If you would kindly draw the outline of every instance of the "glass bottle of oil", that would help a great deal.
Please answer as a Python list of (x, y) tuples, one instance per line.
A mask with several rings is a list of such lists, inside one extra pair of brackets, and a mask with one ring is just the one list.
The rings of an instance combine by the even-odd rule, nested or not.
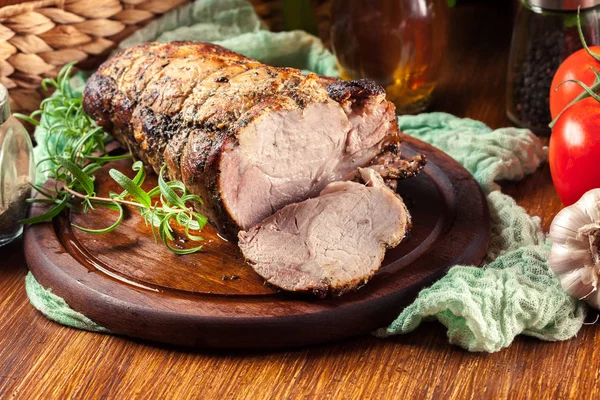
[(448, 20), (446, 0), (336, 0), (332, 12), (333, 21), (331, 32), (332, 45), (337, 58), (343, 79), (371, 78), (385, 88), (389, 100), (395, 103), (398, 112), (403, 114), (420, 112), (427, 108), (431, 102), (438, 74), (438, 70), (446, 49)]

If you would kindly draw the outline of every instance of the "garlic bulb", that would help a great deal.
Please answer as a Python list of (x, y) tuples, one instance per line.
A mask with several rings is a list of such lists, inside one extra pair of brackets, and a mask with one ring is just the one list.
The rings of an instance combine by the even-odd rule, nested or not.
[(581, 299), (596, 309), (600, 309), (600, 293), (597, 289), (600, 278), (600, 189), (593, 189), (584, 194), (576, 203), (560, 211), (554, 219), (550, 228), (550, 237), (552, 244), (549, 259), (550, 267), (558, 277), (564, 290), (570, 295), (576, 298)]

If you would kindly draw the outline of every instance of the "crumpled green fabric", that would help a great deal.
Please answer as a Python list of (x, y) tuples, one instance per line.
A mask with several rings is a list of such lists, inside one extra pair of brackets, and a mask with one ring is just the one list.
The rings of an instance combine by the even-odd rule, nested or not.
[(25, 284), (26, 292), (33, 306), (48, 318), (61, 324), (76, 328), (97, 332), (109, 333), (110, 331), (97, 324), (86, 316), (74, 310), (60, 297), (56, 295), (50, 290), (45, 288), (37, 282), (30, 271), (25, 278)]
[(492, 220), (491, 242), (482, 267), (454, 266), (445, 276), (430, 287), (422, 290), (414, 303), (404, 309), (392, 324), (375, 332), (375, 336), (384, 337), (413, 331), (422, 321), (437, 319), (448, 328), (449, 341), (470, 351), (494, 352), (510, 345), (517, 335), (522, 334), (550, 341), (564, 340), (572, 337), (580, 330), (587, 311), (583, 303), (567, 295), (550, 269), (547, 260), (550, 244), (542, 230), (539, 218), (530, 216), (511, 197), (501, 193), (495, 181), (502, 179), (519, 179), (535, 170), (545, 158), (547, 151), (533, 134), (526, 130), (511, 128), (492, 130), (480, 122), (439, 113), (399, 117), (400, 128), (403, 132), (427, 142), (445, 151), (470, 171), (486, 193)]
[[(548, 244), (537, 217), (531, 217), (508, 196), (501, 193), (495, 181), (501, 179), (519, 179), (535, 170), (545, 158), (547, 150), (529, 131), (510, 128), (492, 130), (481, 122), (441, 113), (430, 113), (398, 118), (402, 130), (447, 152), (470, 171), (486, 193), (492, 217), (492, 240), (482, 268), (467, 266), (456, 266), (444, 277), (429, 288), (423, 290), (413, 304), (404, 309), (389, 327), (378, 330), (375, 334), (382, 337), (412, 331), (424, 320), (437, 319), (447, 327), (450, 342), (472, 351), (496, 351), (509, 345), (517, 334), (524, 334), (551, 341), (567, 339), (575, 335), (582, 325), (586, 310), (584, 304), (566, 295), (547, 265)], [(324, 75), (338, 76), (335, 59), (317, 38), (300, 31), (277, 33), (267, 31), (250, 4), (243, 0), (198, 0), (169, 13), (138, 31), (121, 43), (121, 48), (152, 40), (168, 41), (181, 40), (212, 41), (268, 64), (294, 67)], [(27, 291), (33, 305), (51, 319), (65, 325), (96, 331), (104, 329), (69, 307), (64, 300), (41, 287), (30, 273), (27, 278)], [(41, 132), (35, 132), (39, 144), (49, 139)], [(81, 85), (82, 80), (74, 80), (74, 85)]]

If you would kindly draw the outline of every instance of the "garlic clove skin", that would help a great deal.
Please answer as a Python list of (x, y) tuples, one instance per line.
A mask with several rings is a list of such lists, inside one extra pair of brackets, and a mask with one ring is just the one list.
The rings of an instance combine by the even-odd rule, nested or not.
[(573, 250), (566, 246), (553, 243), (553, 246), (548, 260), (554, 273), (558, 276), (572, 272), (574, 270), (586, 267), (581, 260), (587, 256), (588, 252), (587, 250)]
[(586, 193), (574, 204), (561, 210), (554, 219), (551, 225), (549, 234), (552, 244), (548, 261), (551, 268), (559, 279), (562, 287), (570, 295), (576, 298), (581, 299), (596, 309), (600, 309), (600, 293), (597, 289), (600, 278), (600, 189), (592, 189)]

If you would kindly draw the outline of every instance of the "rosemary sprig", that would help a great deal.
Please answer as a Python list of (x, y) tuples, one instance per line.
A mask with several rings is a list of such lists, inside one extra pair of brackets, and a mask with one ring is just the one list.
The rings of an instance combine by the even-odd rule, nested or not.
[(78, 206), (85, 212), (96, 207), (103, 207), (118, 211), (118, 216), (114, 223), (106, 228), (94, 229), (73, 225), (77, 229), (91, 233), (105, 233), (116, 229), (123, 220), (125, 211), (124, 206), (130, 206), (137, 210), (151, 228), (156, 240), (160, 239), (175, 254), (189, 254), (199, 251), (202, 246), (185, 249), (177, 248), (170, 244), (174, 240), (172, 224), (183, 228), (188, 239), (201, 242), (202, 237), (192, 234), (189, 230), (201, 230), (207, 222), (206, 218), (191, 207), (194, 202), (202, 203), (200, 197), (189, 193), (181, 181), (164, 181), (163, 175), (165, 167), (161, 169), (158, 179), (159, 185), (147, 192), (142, 188), (146, 175), (141, 161), (136, 161), (131, 168), (137, 172), (133, 180), (114, 168), (109, 171), (111, 177), (123, 190), (120, 194), (110, 192), (109, 197), (97, 197), (95, 190), (95, 173), (109, 162), (132, 157), (131, 154), (112, 156), (107, 153), (105, 145), (111, 138), (83, 111), (81, 91), (74, 90), (69, 83), (74, 62), (63, 68), (56, 79), (44, 79), (42, 85), (45, 90), (52, 87), (56, 90), (52, 96), (42, 101), (40, 108), (29, 116), (18, 114), (16, 116), (33, 124), (46, 133), (42, 144), (45, 148), (44, 156), (37, 161), (37, 168), (56, 182), (53, 188), (48, 188), (41, 184), (32, 185), (40, 196), (28, 199), (28, 203), (44, 203), (50, 205), (44, 214), (20, 221), (24, 224), (34, 224), (48, 221), (60, 214), (64, 209)]

